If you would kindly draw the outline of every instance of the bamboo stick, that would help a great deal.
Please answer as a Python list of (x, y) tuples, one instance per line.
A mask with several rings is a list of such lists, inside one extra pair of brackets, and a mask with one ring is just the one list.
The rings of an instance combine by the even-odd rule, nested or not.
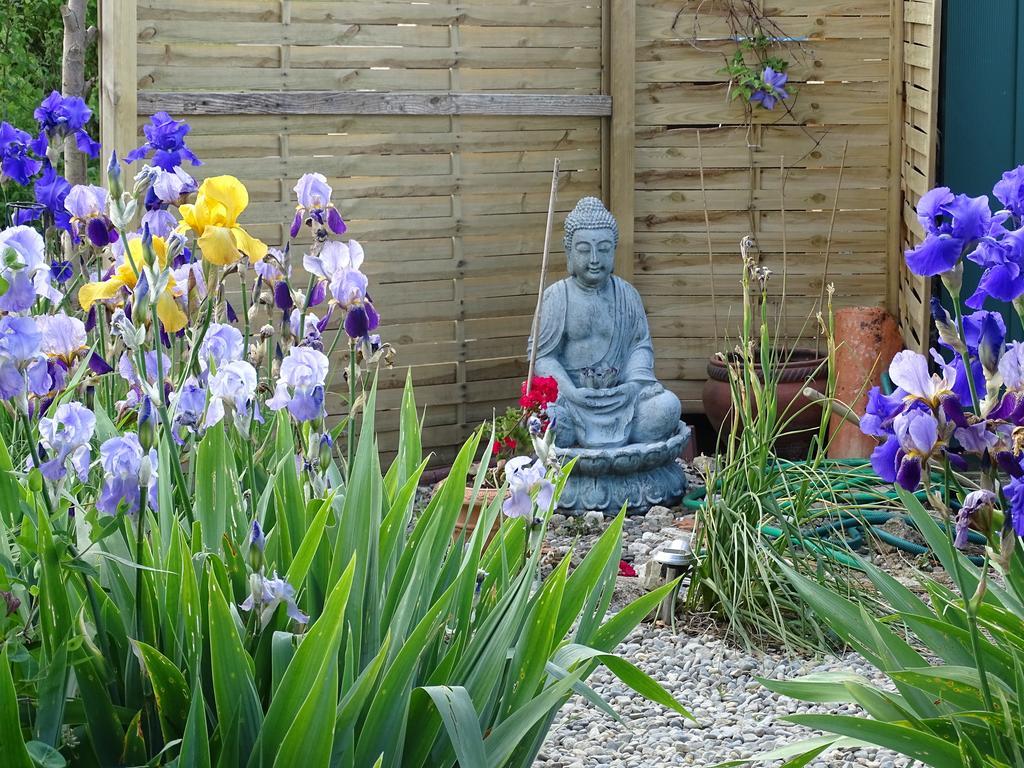
[(537, 352), (537, 337), (542, 309), (550, 244), (550, 239), (557, 193), (559, 169), (559, 160), (556, 156), (553, 163), (552, 178), (548, 207), (539, 286), (537, 302), (531, 328), (531, 344), (527, 383), (527, 393), (531, 392)]

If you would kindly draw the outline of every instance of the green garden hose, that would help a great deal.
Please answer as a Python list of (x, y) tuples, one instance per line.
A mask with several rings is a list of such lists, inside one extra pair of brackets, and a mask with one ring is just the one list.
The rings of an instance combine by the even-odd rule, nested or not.
[[(828, 493), (829, 497), (859, 511), (840, 510), (837, 517), (816, 525), (790, 538), (794, 544), (853, 568), (859, 568), (858, 561), (848, 554), (865, 546), (868, 534), (902, 551), (915, 555), (923, 555), (929, 551), (927, 547), (899, 536), (881, 527), (895, 518), (912, 527), (916, 527), (910, 515), (879, 509), (871, 510), (870, 506), (899, 501), (895, 489), (879, 488), (879, 480), (867, 462), (855, 459), (838, 459), (819, 462), (818, 466), (845, 467), (844, 478), (829, 484)], [(683, 507), (692, 510), (702, 508), (708, 490), (702, 485), (690, 489), (682, 500)], [(782, 537), (785, 533), (775, 526), (763, 525), (760, 531), (774, 538)], [(969, 530), (968, 537), (972, 543), (985, 544), (987, 539), (980, 533)], [(780, 464), (794, 465), (807, 463), (780, 460)], [(982, 558), (972, 555), (971, 560), (981, 565)], [(914, 495), (923, 500), (923, 490)], [(790, 504), (784, 502), (783, 509)], [(935, 477), (941, 481), (941, 474)]]

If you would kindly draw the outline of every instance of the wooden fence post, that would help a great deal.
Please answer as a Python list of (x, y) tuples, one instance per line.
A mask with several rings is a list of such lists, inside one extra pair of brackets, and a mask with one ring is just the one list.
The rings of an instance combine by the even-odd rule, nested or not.
[(903, 236), (903, 148), (905, 87), (904, 82), (904, 0), (892, 0), (891, 4), (889, 110), (890, 133), (889, 138), (889, 202), (887, 220), (887, 244), (888, 256), (886, 262), (887, 275), (886, 286), (886, 307), (894, 317), (899, 318), (899, 293), (901, 289), (900, 266), (903, 256), (902, 246)]
[(116, 150), (121, 158), (137, 145), (137, 5), (136, 0), (100, 0), (100, 130), (104, 164), (112, 151)]
[(610, 166), (609, 183), (610, 208), (619, 225), (619, 239), (615, 269), (617, 274), (627, 280), (631, 280), (634, 272), (634, 220), (635, 82), (636, 0), (604, 0), (610, 4), (610, 54), (608, 58), (610, 73), (609, 91), (612, 98), (612, 107), (608, 162)]

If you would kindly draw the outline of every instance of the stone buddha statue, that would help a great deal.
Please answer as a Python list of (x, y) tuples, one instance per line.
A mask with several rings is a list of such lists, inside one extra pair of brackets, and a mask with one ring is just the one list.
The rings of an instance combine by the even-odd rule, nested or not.
[(567, 257), (569, 276), (545, 289), (537, 339), (536, 374), (557, 379), (560, 397), (548, 410), (555, 423), (555, 444), (562, 447), (605, 448), (667, 440), (680, 427), (681, 401), (658, 382), (654, 374), (654, 354), (646, 315), (638, 292), (631, 284), (612, 274), (618, 237), (618, 223), (598, 198), (582, 198), (565, 220), (564, 245)]

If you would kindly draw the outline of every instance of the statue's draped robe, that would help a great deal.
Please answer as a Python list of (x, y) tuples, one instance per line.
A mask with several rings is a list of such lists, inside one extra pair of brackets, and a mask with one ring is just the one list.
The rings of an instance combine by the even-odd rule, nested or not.
[(568, 418), (574, 427), (577, 441), (581, 447), (606, 447), (626, 444), (636, 412), (637, 396), (658, 383), (654, 373), (654, 355), (646, 315), (639, 295), (632, 285), (612, 274), (610, 278), (613, 290), (613, 337), (605, 349), (595, 348), (592, 360), (566, 362), (562, 356), (562, 344), (565, 334), (570, 278), (564, 279), (546, 288), (538, 333), (537, 362), (550, 358), (557, 360), (577, 387), (581, 386), (580, 370), (584, 368), (614, 368), (618, 369), (617, 384), (636, 381), (640, 386), (631, 393), (627, 390), (608, 397), (598, 407), (580, 406), (560, 396), (554, 408), (556, 418)]

